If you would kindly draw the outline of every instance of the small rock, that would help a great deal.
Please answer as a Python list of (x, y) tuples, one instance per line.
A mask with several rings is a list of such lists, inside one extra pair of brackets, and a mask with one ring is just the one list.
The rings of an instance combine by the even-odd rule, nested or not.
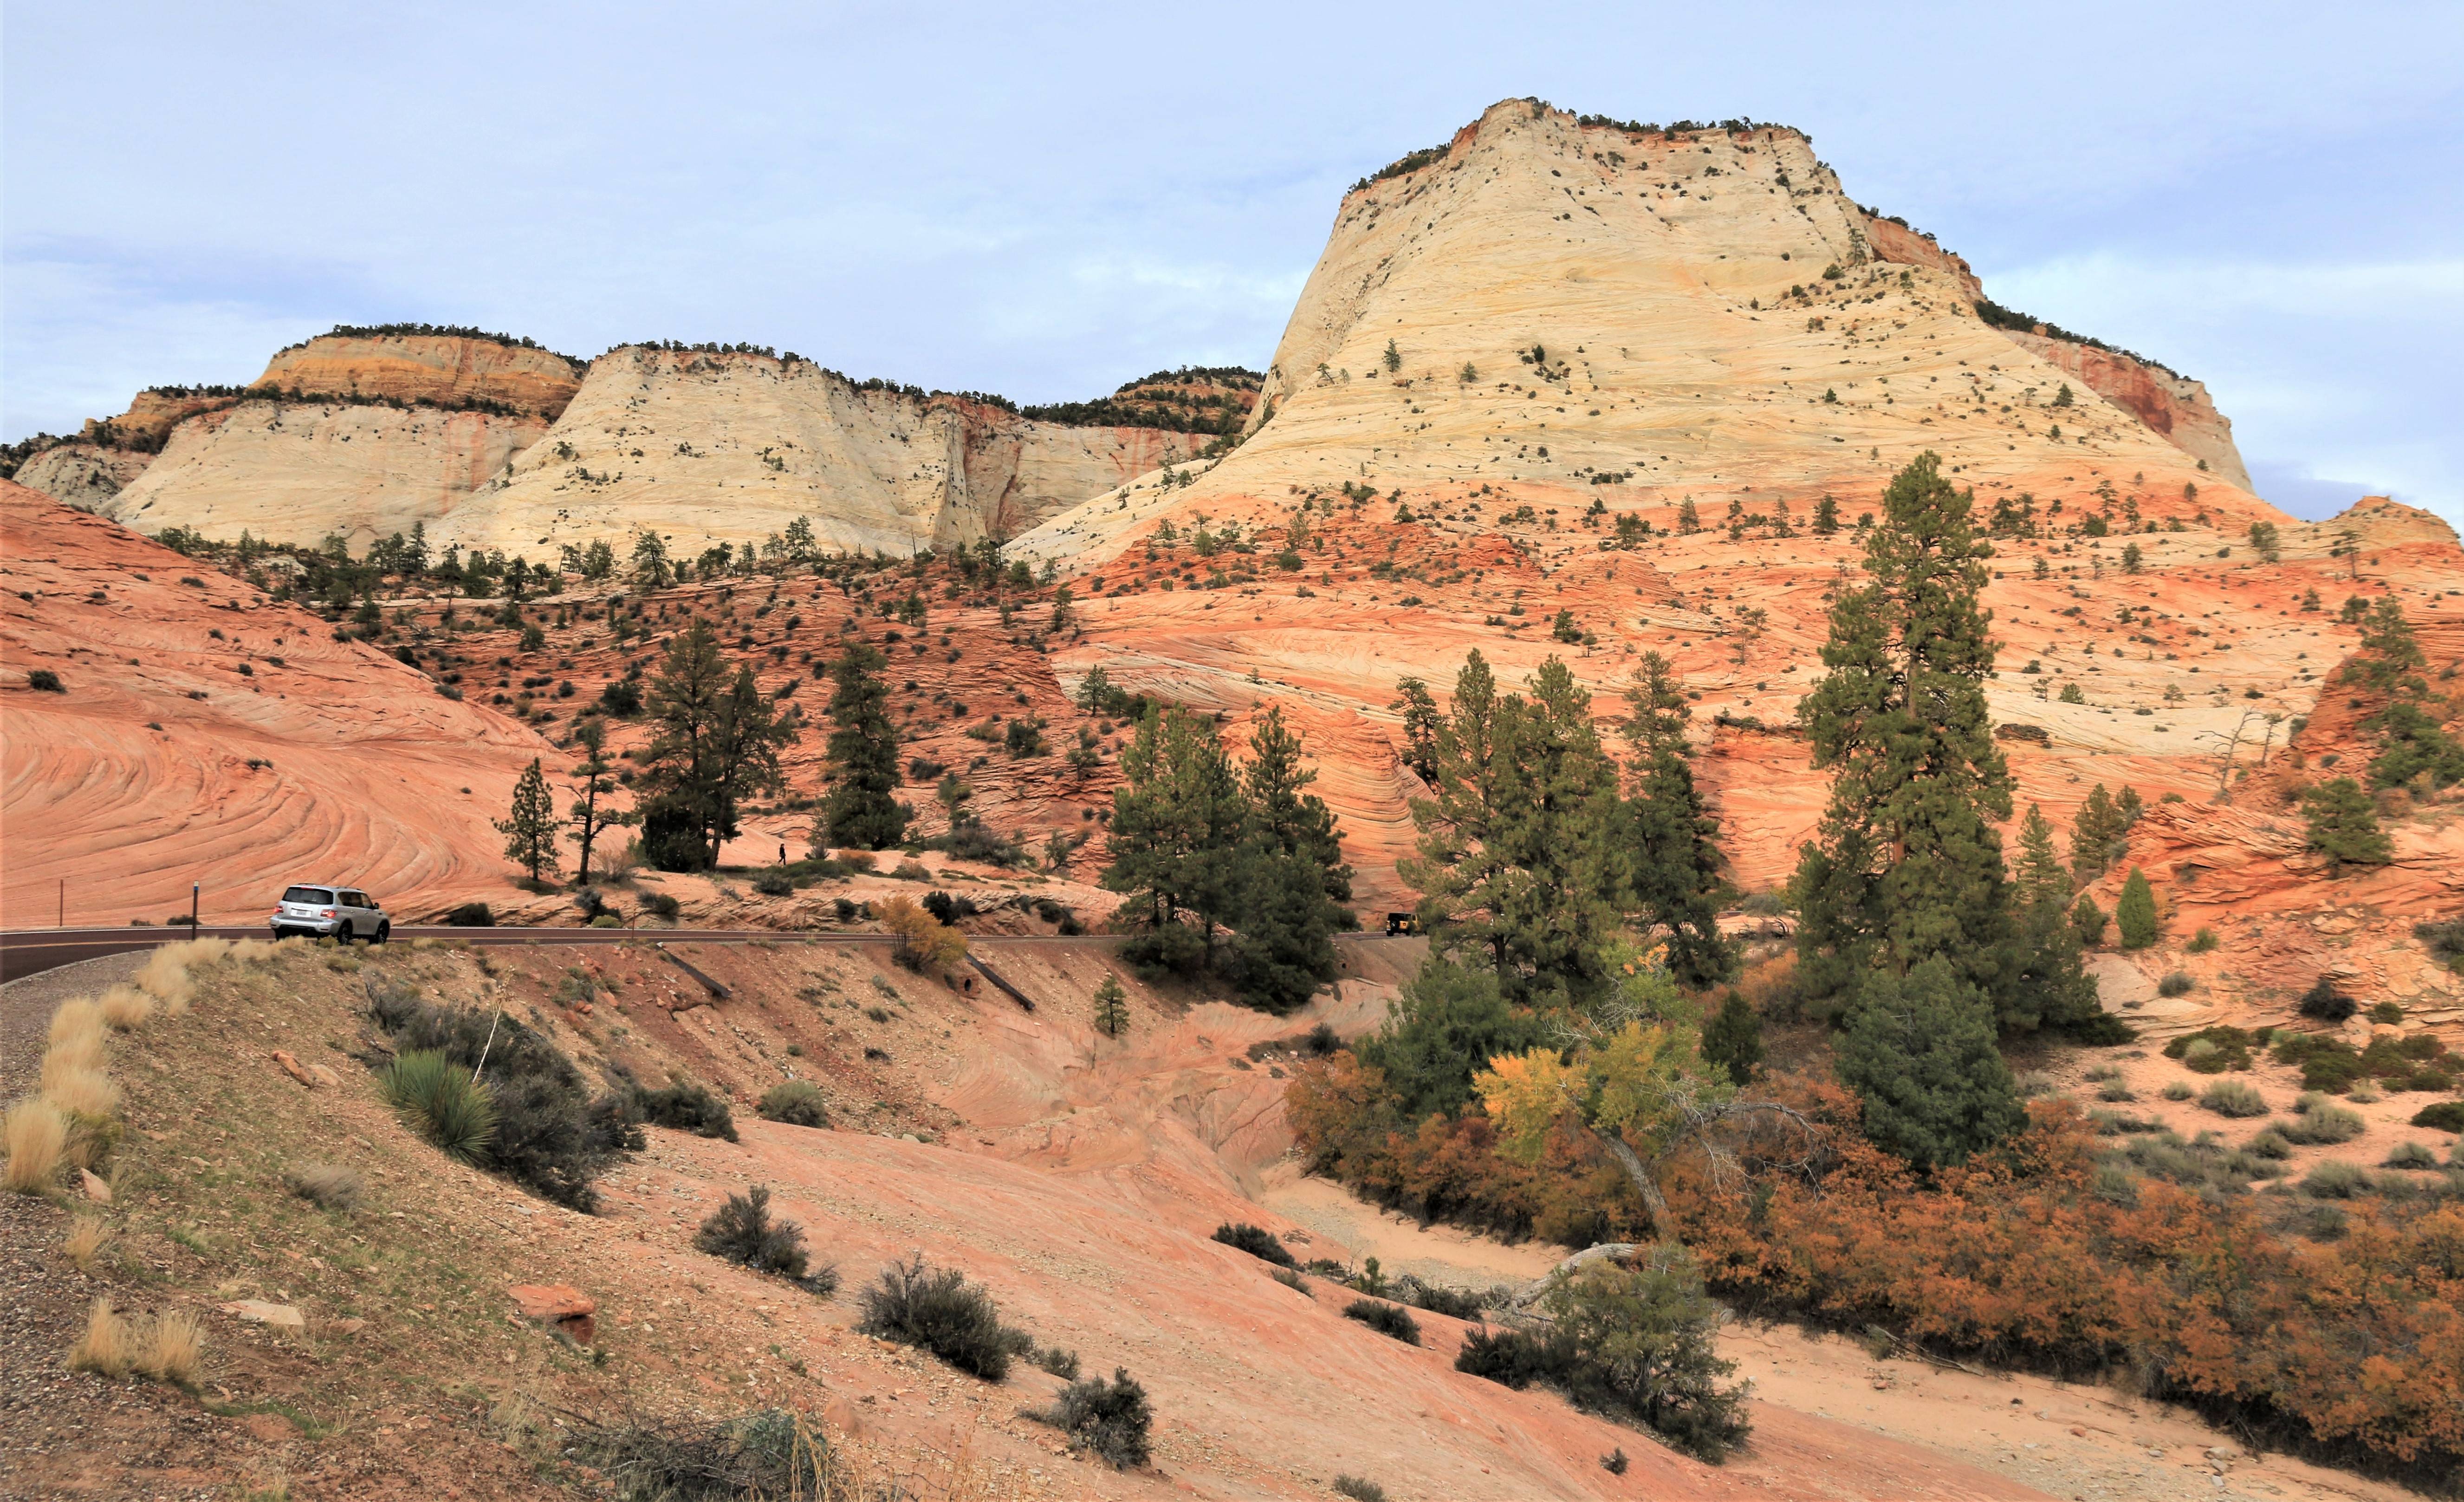
[(112, 1200), (112, 1191), (107, 1183), (88, 1169), (79, 1169), (81, 1190), (89, 1201), (99, 1204), (109, 1204)]
[(325, 1323), (323, 1328), (329, 1333), (342, 1335), (356, 1335), (367, 1328), (368, 1320), (353, 1317), (333, 1320)]
[(247, 1321), (283, 1328), (301, 1329), (305, 1327), (305, 1315), (296, 1306), (271, 1303), (259, 1300), (243, 1300), (220, 1305), (221, 1311)]
[(329, 1067), (319, 1064), (307, 1065), (308, 1071), (319, 1088), (339, 1088), (341, 1083), (341, 1076)]
[(515, 1285), (507, 1290), (525, 1317), (552, 1325), (579, 1344), (591, 1344), (595, 1336), (595, 1300), (570, 1285)]

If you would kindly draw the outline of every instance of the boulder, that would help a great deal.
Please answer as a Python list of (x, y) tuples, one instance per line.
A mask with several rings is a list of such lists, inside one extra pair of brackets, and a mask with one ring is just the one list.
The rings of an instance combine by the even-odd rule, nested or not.
[(595, 1300), (568, 1284), (511, 1286), (508, 1291), (524, 1318), (551, 1325), (579, 1344), (590, 1344), (595, 1336)]

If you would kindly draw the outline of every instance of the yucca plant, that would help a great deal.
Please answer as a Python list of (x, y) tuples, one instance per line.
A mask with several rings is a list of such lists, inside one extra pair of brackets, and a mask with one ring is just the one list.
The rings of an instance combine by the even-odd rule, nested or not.
[(404, 1051), (385, 1071), (382, 1081), (386, 1097), (406, 1122), (454, 1160), (474, 1165), (484, 1160), (495, 1131), (495, 1110), (488, 1089), (441, 1050)]

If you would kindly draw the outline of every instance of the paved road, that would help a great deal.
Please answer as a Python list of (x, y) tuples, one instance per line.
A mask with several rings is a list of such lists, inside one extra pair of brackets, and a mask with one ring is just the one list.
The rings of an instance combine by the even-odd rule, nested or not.
[[(846, 945), (889, 944), (894, 936), (877, 933), (797, 932), (767, 930), (624, 929), (575, 927), (503, 927), (486, 928), (409, 926), (393, 929), (395, 942), (422, 937), (448, 938), (483, 945), (515, 945), (527, 943), (605, 944), (645, 939), (665, 942), (694, 943), (803, 942)], [(191, 937), (187, 928), (129, 928), (0, 930), (0, 983), (79, 961), (150, 948)], [(970, 935), (970, 946), (988, 947), (1109, 943), (1113, 940), (1100, 937)], [(198, 928), (197, 935), (231, 939), (268, 937), (264, 927), (250, 926)], [(1383, 934), (1335, 935), (1353, 940), (1383, 939)]]

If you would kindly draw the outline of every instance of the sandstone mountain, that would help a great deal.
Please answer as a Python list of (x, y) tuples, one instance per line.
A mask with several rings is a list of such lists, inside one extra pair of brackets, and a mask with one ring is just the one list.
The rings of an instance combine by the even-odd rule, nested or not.
[(1348, 193), (1271, 364), (1247, 443), (1191, 488), (1101, 497), (1022, 541), (1030, 553), (1097, 556), (1170, 511), (1352, 484), (1487, 518), (1526, 502), (1544, 518), (1600, 499), (1619, 512), (1692, 500), (1708, 515), (1735, 500), (1752, 512), (1786, 499), (1802, 518), (1825, 493), (1854, 513), (1913, 453), (1931, 448), (1977, 493), (2079, 501), (2101, 480), (2173, 498), (2194, 485), (2211, 513), (2283, 519), (2251, 494), (2227, 424), (2195, 383), (1993, 306), (1965, 264), (1918, 233), (1859, 209), (1803, 134), (1778, 126), (1662, 131), (1571, 116), (1529, 100), (1507, 100), (1440, 147), (1411, 155)]
[(313, 541), (337, 532), (360, 544), (446, 508), (539, 437), (579, 386), (581, 363), (507, 336), (402, 324), (379, 328), (341, 328), (277, 352), (260, 376), (245, 387), (161, 387), (140, 393), (119, 417), (90, 421), (73, 441), (33, 444), (12, 477), (67, 504), (120, 517), (151, 532), (176, 526), (231, 538), (246, 529), (260, 537)]

